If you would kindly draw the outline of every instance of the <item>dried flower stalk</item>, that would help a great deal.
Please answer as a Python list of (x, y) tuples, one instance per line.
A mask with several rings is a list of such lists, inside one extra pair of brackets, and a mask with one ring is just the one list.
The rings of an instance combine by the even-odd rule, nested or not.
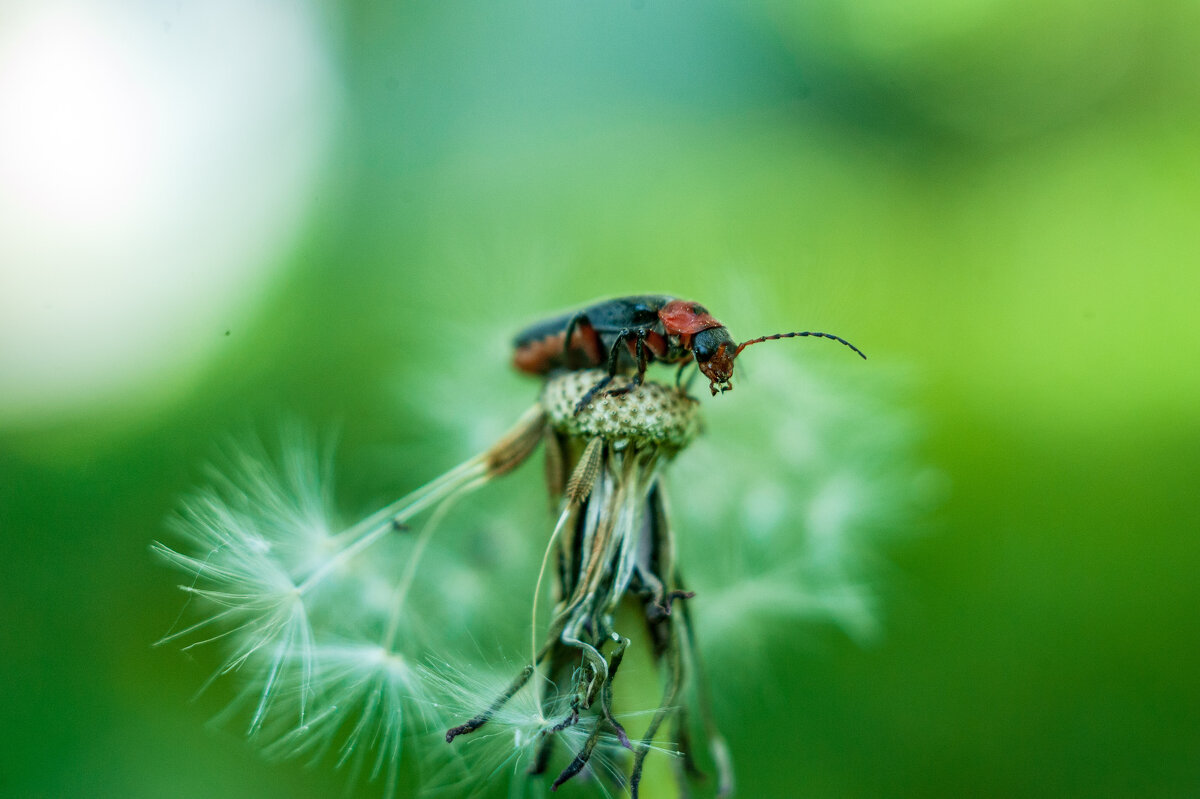
[[(693, 440), (699, 429), (698, 404), (674, 388), (648, 382), (625, 394), (600, 396), (576, 413), (578, 403), (603, 375), (595, 369), (550, 377), (539, 402), (544, 412), (547, 486), (560, 515), (546, 553), (555, 563), (557, 602), (546, 636), (538, 646), (535, 602), (532, 661), (488, 707), (471, 719), (447, 731), (447, 742), (481, 728), (541, 669), (552, 684), (570, 695), (569, 712), (545, 729), (531, 773), (545, 771), (557, 732), (578, 725), (584, 713), (597, 717), (586, 740), (552, 784), (554, 790), (586, 768), (602, 735), (609, 733), (634, 754), (628, 789), (637, 798), (645, 759), (663, 722), (673, 719), (672, 738), (681, 748), (683, 768), (676, 774), (695, 776), (684, 710), (676, 705), (686, 678), (700, 669), (688, 611), (673, 612), (674, 602), (692, 597), (684, 588), (676, 564), (674, 538), (660, 481), (661, 468)], [(618, 607), (627, 600), (639, 605), (655, 661), (663, 672), (664, 688), (661, 700), (640, 742), (632, 742), (613, 712), (615, 678), (630, 640), (614, 626)], [(703, 688), (701, 710), (718, 776), (718, 795), (732, 792), (732, 777), (727, 750), (708, 709)]]

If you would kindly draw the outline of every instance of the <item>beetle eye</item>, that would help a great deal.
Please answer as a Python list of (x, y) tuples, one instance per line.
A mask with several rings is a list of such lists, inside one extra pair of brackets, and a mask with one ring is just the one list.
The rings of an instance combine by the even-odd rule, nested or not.
[(691, 342), (692, 350), (698, 362), (705, 362), (710, 360), (718, 354), (722, 345), (728, 346), (732, 341), (724, 327), (716, 327), (702, 330), (695, 335)]

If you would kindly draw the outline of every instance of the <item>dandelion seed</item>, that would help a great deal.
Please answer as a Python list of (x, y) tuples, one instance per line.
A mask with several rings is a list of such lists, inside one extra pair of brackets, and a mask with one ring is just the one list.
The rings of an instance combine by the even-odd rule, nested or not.
[(315, 762), (334, 750), (336, 767), (351, 766), (353, 778), (369, 767), (368, 779), (373, 781), (384, 775), (384, 795), (389, 796), (396, 794), (399, 765), (404, 744), (413, 724), (409, 716), (416, 714), (423, 724), (429, 724), (430, 704), (426, 699), (427, 690), (414, 663), (402, 654), (381, 645), (358, 641), (318, 644), (313, 655), (318, 666), (312, 680), (322, 688), (320, 708), (304, 723), (291, 729), (265, 748), (266, 755), (277, 757), (305, 757)]
[[(243, 492), (208, 490), (192, 498), (174, 520), (173, 528), (201, 555), (187, 555), (156, 542), (152, 549), (169, 563), (193, 577), (191, 583), (180, 587), (208, 609), (208, 614), (189, 626), (165, 636), (160, 642), (197, 638), (185, 650), (221, 639), (230, 642), (230, 653), (215, 676), (236, 671), (253, 672), (260, 687), (249, 727), (250, 734), (258, 731), (277, 697), (279, 686), (287, 671), (293, 673), (299, 715), (301, 720), (312, 698), (312, 631), (302, 593), (293, 573), (292, 557), (296, 550), (280, 520), (304, 517), (306, 523), (293, 528), (307, 537), (313, 528), (299, 495), (291, 492), (244, 460), (239, 474), (248, 478)], [(275, 508), (279, 516), (261, 516), (262, 508)]]
[[(228, 471), (218, 475), (215, 486), (188, 499), (171, 526), (187, 545), (178, 549), (156, 542), (151, 549), (192, 579), (181, 587), (196, 602), (199, 620), (166, 635), (159, 643), (187, 640), (186, 649), (220, 641), (229, 643), (229, 654), (212, 678), (236, 672), (243, 680), (242, 697), (255, 697), (248, 732), (258, 734), (282, 697), (294, 708), (293, 722), (281, 722), (310, 734), (287, 735), (291, 743), (275, 750), (305, 751), (328, 734), (340, 708), (357, 705), (364, 714), (347, 739), (342, 760), (368, 743), (381, 753), (372, 774), (397, 762), (403, 714), (399, 697), (416, 686), (407, 668), (400, 636), (404, 608), (422, 555), (436, 527), (454, 499), (515, 468), (533, 450), (541, 434), (543, 413), (536, 406), (494, 447), (350, 527), (335, 532), (328, 508), (328, 481), (322, 482), (311, 445), (286, 446), (279, 466), (253, 452), (236, 454)], [(386, 619), (378, 619), (378, 638), (365, 647), (341, 649), (317, 645), (314, 624), (319, 621), (335, 633), (343, 623), (335, 601), (348, 593), (362, 597), (373, 580), (370, 570), (360, 577), (350, 567), (360, 555), (430, 507), (435, 510), (419, 536), (396, 587)], [(371, 685), (357, 703), (350, 696)], [(375, 660), (369, 655), (382, 652), (387, 656)], [(389, 771), (389, 785), (394, 786), (394, 771)]]

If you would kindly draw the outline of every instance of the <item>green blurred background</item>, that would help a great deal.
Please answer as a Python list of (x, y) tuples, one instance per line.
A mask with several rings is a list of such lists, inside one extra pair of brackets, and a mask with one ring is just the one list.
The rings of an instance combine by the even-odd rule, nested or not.
[[(860, 345), (877, 365), (914, 373), (912, 404), (927, 429), (922, 459), (944, 472), (950, 489), (939, 509), (885, 552), (893, 567), (882, 641), (863, 649), (834, 629), (778, 627), (760, 690), (744, 690), (727, 728), (744, 797), (1187, 796), (1200, 792), (1200, 323), (1200, 7), (1195, 2), (982, 0), (899, 3), (631, 1), (619, 2), (257, 4), (17, 4), (0, 13), (1, 208), (0, 281), (0, 571), (0, 793), (6, 796), (329, 796), (345, 788), (338, 771), (264, 762), (231, 730), (204, 726), (229, 696), (218, 688), (187, 702), (218, 661), (149, 646), (174, 623), (181, 597), (147, 547), (224, 435), (269, 427), (281, 411), (340, 431), (339, 468), (345, 504), (362, 508), (431, 477), (515, 417), (532, 387), (508, 372), (509, 337), (528, 321), (599, 296), (662, 291), (704, 302), (739, 337), (792, 329), (834, 330)], [(413, 407), (447, 407), (445, 451), (415, 460), (393, 455), (429, 438)]]

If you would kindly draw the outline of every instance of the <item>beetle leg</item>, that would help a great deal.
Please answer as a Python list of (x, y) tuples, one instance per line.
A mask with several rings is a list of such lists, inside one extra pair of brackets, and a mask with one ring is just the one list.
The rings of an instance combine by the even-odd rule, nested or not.
[(638, 335), (642, 330), (622, 329), (617, 335), (610, 349), (606, 367), (608, 374), (594, 385), (577, 403), (574, 413), (578, 415), (592, 400), (598, 394), (615, 378), (618, 370), (618, 365), (622, 347), (628, 338)]
[(649, 334), (648, 330), (643, 328), (636, 331), (637, 340), (636, 344), (635, 357), (637, 365), (637, 370), (632, 380), (625, 387), (609, 390), (609, 395), (618, 395), (627, 393), (639, 387), (643, 383), (648, 361), (648, 356), (646, 340)]
[(623, 329), (617, 335), (610, 349), (607, 365), (608, 376), (611, 378), (615, 376), (618, 370), (618, 365), (621, 352), (626, 340), (637, 335), (638, 331), (631, 329)]
[(681, 390), (683, 389), (682, 380), (684, 372), (691, 363), (689, 360), (684, 360), (680, 365), (675, 378), (675, 387)]
[(685, 360), (680, 366), (676, 374), (675, 387), (684, 395), (690, 397), (690, 391), (692, 386), (699, 371), (692, 371), (684, 382), (683, 375), (692, 364), (691, 360)]
[(607, 375), (599, 381), (580, 399), (575, 408), (574, 413), (576, 416), (585, 408), (589, 405), (593, 398), (605, 388), (613, 379), (613, 375)]
[(571, 339), (574, 333), (575, 329), (579, 326), (580, 322), (586, 319), (586, 315), (581, 312), (571, 317), (567, 324), (565, 330), (563, 347), (565, 352), (569, 348)]
[(562, 346), (564, 362), (570, 366), (574, 366), (571, 356), (571, 343), (575, 330), (582, 324), (587, 324), (587, 316), (581, 312), (571, 318), (566, 327)]
[(647, 340), (649, 334), (648, 330), (643, 329), (639, 331), (639, 335), (637, 345), (637, 364), (638, 366), (634, 381), (634, 387), (640, 386), (644, 379), (648, 361)]
[(571, 318), (566, 326), (562, 345), (564, 362), (571, 368), (577, 368), (579, 364), (578, 360), (572, 358), (572, 340), (576, 332), (581, 333), (581, 341), (577, 350), (584, 352), (584, 365), (598, 365), (603, 357), (602, 346), (598, 335), (590, 320), (585, 313), (581, 312)]

